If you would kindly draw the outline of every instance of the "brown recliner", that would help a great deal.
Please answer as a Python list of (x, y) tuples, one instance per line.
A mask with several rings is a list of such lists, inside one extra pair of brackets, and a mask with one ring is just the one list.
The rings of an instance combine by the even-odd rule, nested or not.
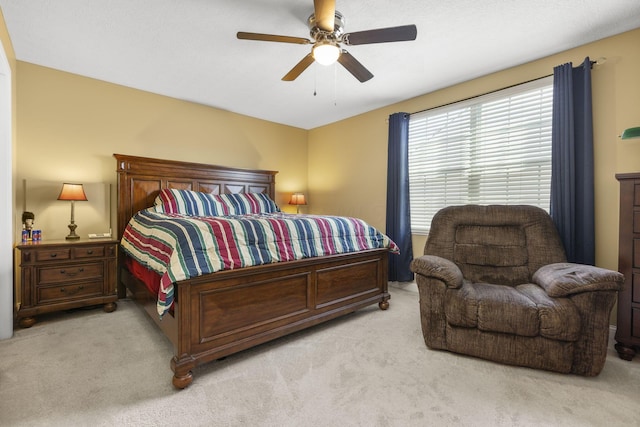
[(588, 376), (598, 375), (605, 364), (608, 341), (610, 313), (625, 277), (620, 273), (592, 266), (568, 263), (557, 230), (550, 217), (544, 210), (531, 206), (488, 206), (469, 205), (446, 207), (434, 216), (423, 256), (412, 260), (411, 269), (415, 274), (419, 292), (422, 329), (426, 345), (430, 348), (446, 350), (508, 364)]

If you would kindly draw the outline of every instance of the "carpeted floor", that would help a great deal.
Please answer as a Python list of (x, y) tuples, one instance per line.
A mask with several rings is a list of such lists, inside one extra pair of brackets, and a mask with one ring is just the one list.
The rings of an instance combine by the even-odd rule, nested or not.
[(426, 348), (420, 330), (417, 293), (411, 288), (393, 287), (390, 310), (380, 311), (376, 305), (343, 318), (198, 368), (192, 386), (182, 391), (173, 390), (169, 365), (172, 352), (170, 343), (135, 304), (127, 300), (120, 301), (118, 311), (109, 314), (97, 309), (44, 316), (33, 328), (16, 330), (14, 337), (0, 342), (0, 425), (5, 426), (340, 426), (599, 426), (640, 425), (640, 357), (629, 363), (618, 358), (612, 346), (602, 374), (593, 379), (501, 365)]

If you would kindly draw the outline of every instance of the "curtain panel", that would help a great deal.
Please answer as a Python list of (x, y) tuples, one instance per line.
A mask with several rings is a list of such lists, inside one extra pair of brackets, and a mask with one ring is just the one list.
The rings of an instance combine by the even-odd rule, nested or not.
[(389, 118), (388, 160), (387, 179), (386, 234), (397, 244), (400, 250), (400, 254), (389, 254), (389, 281), (407, 282), (413, 280), (414, 276), (409, 267), (413, 258), (410, 217), (408, 159), (408, 145), (409, 113), (394, 113)]
[(569, 262), (595, 265), (594, 180), (593, 128), (592, 115), (591, 62), (588, 56), (580, 66), (573, 68), (571, 62), (554, 68), (554, 83), (552, 133), (552, 163), (550, 212), (562, 239)]

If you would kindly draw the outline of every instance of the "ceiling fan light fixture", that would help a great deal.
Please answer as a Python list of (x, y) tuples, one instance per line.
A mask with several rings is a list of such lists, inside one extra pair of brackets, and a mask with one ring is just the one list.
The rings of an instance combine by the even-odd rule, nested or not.
[(315, 62), (325, 65), (330, 65), (337, 62), (362, 83), (373, 78), (373, 74), (341, 46), (348, 46), (416, 40), (417, 34), (417, 29), (415, 25), (405, 25), (344, 33), (345, 17), (335, 9), (336, 0), (313, 0), (314, 10), (307, 20), (309, 31), (310, 39), (297, 37), (258, 33), (240, 32), (236, 35), (238, 39), (301, 44), (311, 44), (311, 52), (307, 53), (289, 72), (282, 77), (282, 81), (293, 81), (311, 65)]
[(340, 55), (340, 48), (336, 45), (329, 42), (324, 43), (317, 43), (313, 48), (312, 53), (314, 60), (322, 65), (330, 65), (336, 62)]

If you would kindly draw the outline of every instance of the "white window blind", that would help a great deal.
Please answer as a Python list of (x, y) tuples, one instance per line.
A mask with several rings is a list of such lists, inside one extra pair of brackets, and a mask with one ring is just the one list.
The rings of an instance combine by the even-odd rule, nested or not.
[(551, 130), (553, 85), (552, 76), (471, 99), (411, 115), (409, 127), (409, 167), (411, 223), (413, 233), (427, 233), (434, 214), (444, 206), (467, 204), (530, 204), (549, 210), (551, 169)]

